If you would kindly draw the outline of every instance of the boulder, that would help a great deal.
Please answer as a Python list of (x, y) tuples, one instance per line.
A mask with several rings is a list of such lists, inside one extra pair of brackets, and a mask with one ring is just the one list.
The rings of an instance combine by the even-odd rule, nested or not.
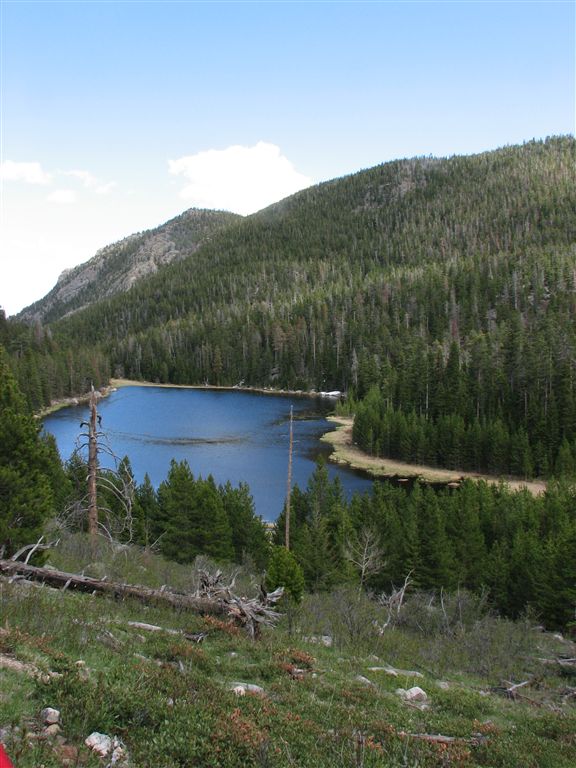
[(428, 696), (422, 688), (416, 686), (406, 690), (401, 688), (396, 690), (396, 694), (400, 696), (404, 700), (412, 702), (424, 702), (428, 700)]
[(112, 750), (112, 739), (107, 735), (97, 732), (93, 732), (85, 741), (85, 745), (101, 756), (107, 756)]
[(234, 682), (229, 685), (230, 690), (231, 690), (238, 696), (243, 696), (247, 694), (258, 695), (265, 695), (264, 689), (258, 685), (240, 682)]
[(41, 712), (41, 717), (44, 724), (48, 726), (51, 725), (60, 723), (60, 711), (54, 708), (46, 707)]

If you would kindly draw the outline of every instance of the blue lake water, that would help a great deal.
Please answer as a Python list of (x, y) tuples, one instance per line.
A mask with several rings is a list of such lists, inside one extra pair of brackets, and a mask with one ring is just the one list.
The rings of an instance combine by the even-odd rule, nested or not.
[[(119, 389), (98, 403), (98, 411), (102, 420), (101, 427), (114, 454), (119, 457), (129, 456), (137, 482), (141, 482), (147, 472), (155, 488), (167, 477), (171, 459), (187, 460), (195, 476), (213, 476), (217, 483), (249, 483), (257, 514), (269, 521), (276, 520), (282, 509), (286, 492), (289, 434), (289, 412), (292, 404), (294, 413), (293, 483), (305, 488), (319, 455), (328, 456), (330, 448), (319, 441), (320, 436), (335, 427), (324, 418), (330, 411), (330, 403), (319, 398), (263, 394), (241, 391), (225, 391), (132, 386)], [(43, 427), (55, 436), (62, 459), (67, 460), (75, 449), (81, 432), (80, 422), (89, 420), (88, 406), (77, 406), (63, 409), (45, 418)], [(340, 477), (348, 498), (356, 491), (363, 492), (371, 490), (372, 482), (361, 474), (339, 466), (328, 464), (330, 477)], [(104, 466), (113, 467), (112, 459), (103, 454), (100, 461)]]

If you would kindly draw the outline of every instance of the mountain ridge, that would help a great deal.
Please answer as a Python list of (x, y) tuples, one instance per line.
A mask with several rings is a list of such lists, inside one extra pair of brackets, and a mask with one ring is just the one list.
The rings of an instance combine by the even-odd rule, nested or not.
[(80, 311), (86, 307), (100, 300), (128, 290), (139, 280), (152, 274), (168, 264), (193, 254), (215, 231), (242, 217), (233, 213), (191, 208), (155, 228), (134, 234), (99, 249), (91, 259), (81, 264), (63, 271), (51, 291), (16, 315), (17, 319), (26, 322), (50, 322)]

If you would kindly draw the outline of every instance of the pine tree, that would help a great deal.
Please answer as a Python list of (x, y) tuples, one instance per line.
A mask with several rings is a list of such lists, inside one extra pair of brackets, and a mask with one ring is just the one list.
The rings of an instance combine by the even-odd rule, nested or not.
[(0, 346), (0, 548), (4, 547), (6, 556), (13, 554), (22, 544), (33, 543), (38, 539), (44, 523), (56, 512), (54, 488), (61, 478), (59, 470), (59, 458), (50, 445), (41, 439), (38, 426), (29, 410), (10, 370), (4, 349)]
[(142, 484), (137, 487), (135, 496), (133, 513), (134, 519), (134, 537), (136, 543), (146, 547), (153, 543), (151, 536), (151, 527), (158, 514), (158, 501), (156, 492), (148, 474), (146, 473)]
[(281, 586), (284, 587), (286, 598), (294, 603), (300, 603), (304, 590), (304, 578), (302, 570), (292, 552), (288, 551), (284, 546), (277, 546), (273, 548), (267, 570), (266, 579), (266, 586), (269, 592)]
[(233, 488), (230, 482), (227, 482), (219, 491), (231, 530), (232, 542), (234, 549), (234, 558), (237, 563), (242, 563), (247, 556), (251, 558), (257, 568), (261, 570), (265, 568), (269, 555), (269, 544), (264, 524), (255, 514), (253, 500), (248, 487), (246, 483), (240, 483), (239, 488)]

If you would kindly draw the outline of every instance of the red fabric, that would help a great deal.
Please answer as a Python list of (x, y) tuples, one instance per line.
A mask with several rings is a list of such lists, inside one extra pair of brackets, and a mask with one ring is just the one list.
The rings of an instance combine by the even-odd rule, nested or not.
[(8, 757), (1, 743), (0, 744), (0, 768), (14, 768), (13, 764)]

